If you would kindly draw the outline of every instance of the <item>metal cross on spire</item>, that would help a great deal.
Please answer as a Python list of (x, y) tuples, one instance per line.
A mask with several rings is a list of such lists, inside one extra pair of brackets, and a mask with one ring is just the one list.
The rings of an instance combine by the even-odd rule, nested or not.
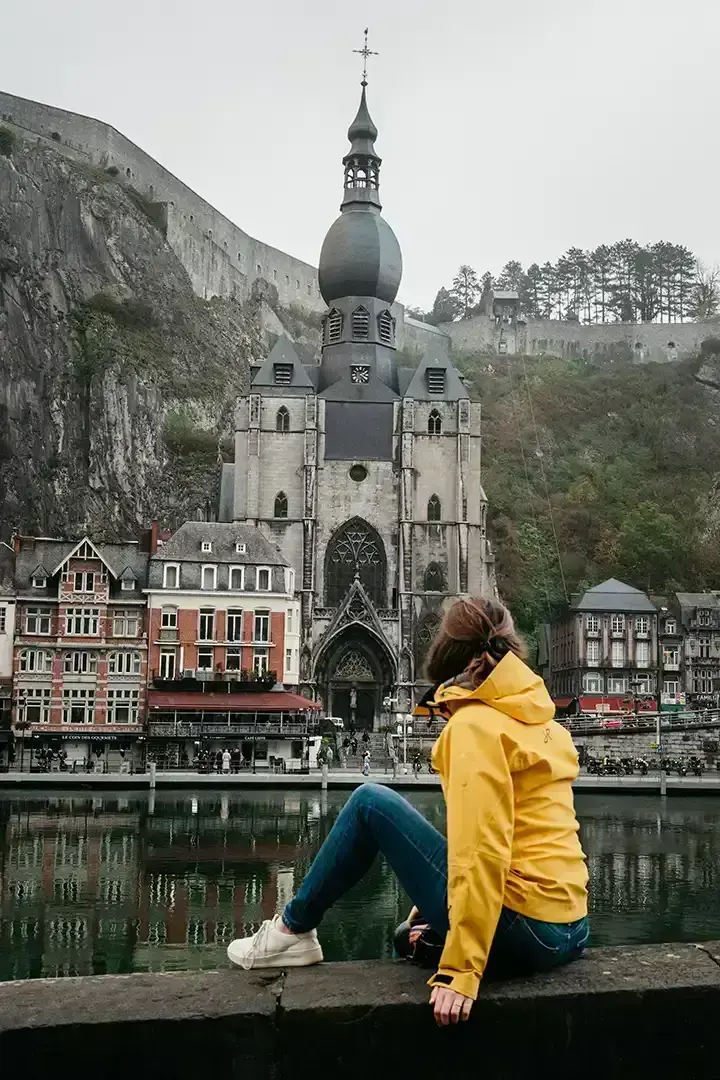
[(363, 77), (361, 83), (363, 87), (367, 86), (367, 61), (370, 56), (378, 55), (378, 53), (368, 49), (368, 28), (365, 28), (364, 33), (364, 45), (362, 49), (357, 50), (353, 50), (353, 52), (362, 56), (363, 58)]

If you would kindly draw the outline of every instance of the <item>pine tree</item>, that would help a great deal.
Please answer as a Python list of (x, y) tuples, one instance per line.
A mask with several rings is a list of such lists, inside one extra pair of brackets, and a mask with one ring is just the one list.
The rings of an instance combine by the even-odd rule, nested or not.
[(480, 285), (476, 273), (473, 268), (466, 264), (462, 264), (459, 268), (449, 291), (451, 296), (457, 307), (461, 319), (469, 318), (480, 293)]

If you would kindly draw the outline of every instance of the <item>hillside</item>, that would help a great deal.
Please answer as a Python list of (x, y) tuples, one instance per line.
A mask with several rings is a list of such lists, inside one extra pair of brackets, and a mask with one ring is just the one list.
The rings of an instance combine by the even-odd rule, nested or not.
[(193, 292), (188, 275), (165, 239), (162, 205), (150, 203), (117, 179), (117, 170), (106, 171), (73, 161), (52, 147), (24, 141), (0, 127), (0, 538), (7, 539), (12, 527), (37, 534), (74, 535), (88, 528), (98, 536), (129, 533), (155, 516), (171, 527), (203, 510), (214, 497), (219, 479), (218, 457), (231, 451), (235, 400), (247, 385), (250, 361), (265, 354), (267, 338), (261, 327), (297, 330), (298, 312), (271, 311), (273, 288), (258, 289), (244, 305), (231, 300), (202, 301)]
[(684, 364), (598, 364), (543, 358), (460, 356), (457, 362), (471, 379), (484, 408), (484, 482), (490, 505), (490, 528), (497, 559), (499, 588), (528, 632), (561, 604), (565, 595), (613, 574), (645, 589), (720, 587), (720, 383), (714, 354), (720, 342), (707, 341), (697, 358)]

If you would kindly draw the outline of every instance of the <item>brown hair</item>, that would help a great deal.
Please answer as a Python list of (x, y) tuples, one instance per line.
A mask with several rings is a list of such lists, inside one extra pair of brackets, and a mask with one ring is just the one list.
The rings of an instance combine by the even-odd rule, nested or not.
[(515, 630), (511, 614), (499, 600), (487, 598), (456, 599), (447, 611), (429, 650), (425, 666), (428, 677), (436, 685), (463, 674), (474, 687), (479, 686), (489, 675), (498, 662), (510, 651), (522, 659), (526, 656), (525, 644)]

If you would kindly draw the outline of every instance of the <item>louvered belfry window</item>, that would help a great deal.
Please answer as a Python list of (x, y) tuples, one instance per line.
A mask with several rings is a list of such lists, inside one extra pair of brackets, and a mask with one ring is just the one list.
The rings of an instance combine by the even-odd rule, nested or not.
[(274, 385), (290, 385), (292, 380), (292, 364), (288, 363), (276, 363), (274, 366)]
[(391, 314), (387, 309), (378, 316), (378, 329), (380, 341), (385, 344), (392, 344), (393, 338), (393, 319)]
[(369, 332), (369, 312), (364, 308), (359, 306), (352, 314), (352, 336), (353, 340), (367, 340)]
[(326, 344), (334, 344), (340, 342), (342, 335), (343, 317), (341, 312), (336, 309), (332, 309), (328, 315), (326, 323)]
[(428, 390), (430, 394), (443, 394), (445, 390), (445, 368), (428, 367), (426, 373)]

